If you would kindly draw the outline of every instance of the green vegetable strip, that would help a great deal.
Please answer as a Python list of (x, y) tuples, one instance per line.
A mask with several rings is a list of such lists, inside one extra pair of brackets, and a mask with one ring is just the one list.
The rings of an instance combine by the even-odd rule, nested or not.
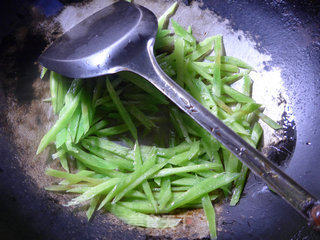
[(85, 171), (85, 170), (80, 172), (76, 174), (72, 174), (67, 172), (57, 170), (49, 168), (49, 169), (46, 170), (46, 174), (57, 178), (63, 178), (67, 180), (62, 183), (65, 184), (65, 183), (72, 184), (77, 183), (81, 181), (85, 181), (96, 184), (101, 182), (101, 179), (99, 179), (89, 178), (88, 176), (92, 175), (92, 172)]
[(80, 161), (76, 159), (75, 163), (76, 161), (76, 168), (79, 170), (86, 170), (87, 169), (86, 165), (85, 165)]
[[(188, 190), (189, 188), (189, 186), (181, 186), (179, 187), (174, 187), (170, 188), (172, 189), (172, 192), (184, 192)], [(159, 188), (154, 187), (153, 189), (152, 187), (152, 191), (155, 192), (160, 192), (161, 189)]]
[(214, 39), (214, 45), (215, 59), (215, 63), (213, 71), (214, 78), (213, 87), (213, 92), (217, 97), (221, 96), (222, 88), (221, 76), (220, 74), (221, 68), (221, 64), (222, 46), (222, 36), (219, 35), (218, 37)]
[(67, 130), (70, 135), (72, 142), (75, 142), (76, 140), (77, 133), (80, 119), (81, 117), (81, 104), (79, 104), (79, 105), (75, 111), (69, 124)]
[(41, 70), (40, 79), (43, 79), (48, 69), (44, 67), (42, 67)]
[(51, 96), (50, 98), (46, 98), (41, 101), (43, 102), (51, 102)]
[[(157, 202), (154, 197), (151, 189), (149, 184), (147, 180), (145, 180), (142, 182), (142, 186), (145, 194), (152, 205), (156, 213), (158, 212), (158, 206)], [(137, 141), (136, 140), (135, 149), (135, 169), (143, 167), (142, 166), (142, 160), (141, 156), (140, 147)], [(153, 164), (154, 164), (153, 160), (148, 160)]]
[(185, 82), (187, 86), (190, 90), (192, 95), (203, 105), (212, 113), (216, 116), (217, 116), (217, 107), (215, 103), (212, 98), (212, 96), (205, 84), (200, 80), (192, 79), (188, 73), (185, 79)]
[(207, 163), (205, 164), (193, 165), (182, 167), (170, 168), (166, 168), (161, 170), (156, 174), (152, 177), (163, 177), (173, 175), (179, 173), (191, 172), (195, 172), (199, 171), (212, 169), (213, 170), (219, 170), (220, 168), (220, 164), (214, 163)]
[(145, 102), (147, 102), (155, 105), (160, 104), (161, 104), (161, 101), (160, 101), (156, 98), (150, 95), (148, 95), (144, 93), (129, 93), (125, 92), (123, 97), (127, 100)]
[(248, 103), (244, 105), (240, 108), (241, 109), (231, 114), (231, 115), (228, 120), (231, 122), (234, 121), (238, 121), (244, 118), (249, 114), (255, 111), (261, 106), (260, 104), (252, 103)]
[[(221, 74), (222, 76), (222, 73), (227, 76), (230, 74), (234, 73), (238, 73), (239, 72), (239, 68), (235, 66), (228, 64), (220, 64), (220, 68)], [(202, 68), (202, 71), (206, 72), (208, 74), (213, 74), (214, 72), (215, 64), (217, 63), (205, 62), (194, 62), (194, 64)], [(233, 76), (232, 74), (231, 76)]]
[(227, 119), (222, 121), (234, 131), (240, 134), (246, 135), (250, 135), (250, 134), (242, 125), (237, 122), (230, 121), (232, 122), (230, 123), (229, 117), (230, 119), (230, 115), (229, 115), (221, 109), (220, 109), (219, 113), (221, 114), (222, 118), (226, 118)]
[[(61, 176), (65, 176), (63, 181), (62, 181), (58, 184), (63, 185), (73, 185), (77, 184), (81, 182), (88, 182), (88, 184), (98, 184), (103, 181), (103, 180), (95, 178), (96, 174), (95, 172), (87, 170), (80, 170), (76, 173), (74, 174), (68, 173), (70, 174), (64, 174), (66, 173), (62, 172), (62, 175), (59, 173)], [(58, 176), (54, 175), (52, 175), (56, 177)]]
[(90, 205), (87, 211), (86, 212), (87, 219), (90, 220), (96, 208), (99, 201), (99, 197), (97, 197), (93, 198), (90, 202)]
[(185, 138), (186, 142), (191, 143), (190, 137), (189, 137), (187, 129), (185, 125), (184, 124), (178, 109), (176, 108), (172, 108), (171, 107), (170, 112), (175, 120), (177, 124), (176, 127), (178, 128), (178, 132), (181, 132), (183, 137)]
[(57, 114), (62, 109), (65, 103), (65, 96), (67, 92), (68, 88), (67, 79), (64, 77), (60, 75), (57, 76), (59, 76), (57, 80), (58, 81), (57, 98)]
[(192, 29), (190, 25), (189, 25), (187, 29), (187, 32), (191, 34), (192, 34)]
[(94, 106), (96, 107), (102, 105), (110, 103), (111, 99), (109, 96), (104, 96), (100, 98), (99, 98), (94, 102), (95, 104)]
[[(162, 29), (164, 30), (159, 31), (156, 36), (156, 39), (168, 36), (171, 32), (171, 30), (166, 29)], [(156, 56), (156, 57), (158, 61), (159, 57), (161, 57), (167, 55), (167, 53), (163, 53), (161, 54), (160, 54)]]
[(183, 135), (182, 129), (179, 124), (172, 111), (170, 111), (170, 119), (173, 126), (176, 134), (179, 139), (183, 139), (184, 137), (184, 133)]
[(95, 134), (95, 132), (106, 127), (108, 125), (108, 121), (104, 120), (102, 120), (98, 122), (91, 126), (89, 130), (87, 132), (84, 137), (91, 136), (89, 135)]
[(56, 153), (52, 154), (52, 159), (55, 159), (60, 157), (66, 153), (65, 149), (58, 149)]
[(95, 108), (97, 106), (97, 102), (100, 97), (102, 96), (103, 86), (104, 83), (103, 78), (99, 78), (98, 80), (97, 78), (97, 82), (94, 88), (92, 98), (92, 104)]
[(180, 25), (175, 21), (173, 20), (171, 20), (172, 26), (174, 30), (175, 34), (181, 37), (186, 41), (188, 42), (193, 46), (197, 45), (196, 44), (196, 40), (194, 36), (187, 31)]
[(123, 201), (116, 203), (120, 206), (122, 206), (130, 209), (131, 210), (141, 213), (148, 214), (156, 214), (162, 213), (161, 210), (157, 212), (155, 212), (154, 208), (149, 201), (141, 200), (132, 200), (130, 201)]
[[(74, 79), (71, 84), (68, 90), (66, 95), (65, 96), (65, 104), (67, 105), (71, 103), (74, 98), (78, 93), (81, 89), (83, 81), (81, 80), (83, 79)], [(63, 112), (62, 109), (61, 112)]]
[[(163, 148), (157, 147), (156, 150), (156, 155), (160, 157), (167, 158), (171, 158), (178, 154), (185, 152), (189, 150), (190, 150), (191, 145), (190, 144), (186, 142), (182, 142), (182, 143), (176, 146), (169, 148)], [(141, 151), (144, 158), (146, 158), (145, 155), (145, 153), (149, 153), (151, 152), (153, 147), (147, 146), (141, 146)], [(131, 152), (125, 156), (128, 158), (133, 159), (134, 159), (134, 154), (135, 153)]]
[(148, 129), (150, 129), (155, 126), (154, 122), (141, 111), (134, 105), (129, 105), (128, 108), (129, 112), (139, 121), (140, 121), (142, 125), (143, 125)]
[(167, 104), (169, 103), (166, 97), (150, 83), (146, 80), (138, 75), (128, 72), (123, 72), (119, 73), (120, 76), (121, 77), (129, 81), (145, 91), (160, 101), (161, 101), (162, 104)]
[(165, 160), (164, 162), (156, 164), (146, 171), (143, 171), (143, 174), (137, 178), (133, 183), (128, 186), (121, 192), (117, 195), (115, 197), (112, 202), (113, 203), (115, 203), (121, 199), (128, 191), (133, 189), (146, 179), (147, 179), (156, 172), (160, 170), (162, 168), (167, 164), (169, 160)]
[(51, 98), (51, 102), (53, 107), (54, 113), (59, 113), (60, 111), (63, 107), (65, 102), (64, 103), (64, 99), (68, 89), (67, 88), (67, 82), (66, 84), (67, 79), (59, 74), (56, 73), (52, 71), (50, 73), (50, 84)]
[(60, 156), (59, 155), (60, 163), (63, 169), (65, 169), (68, 173), (69, 171), (69, 169), (67, 155), (65, 153), (63, 154)]
[(59, 185), (51, 185), (46, 187), (45, 186), (45, 190), (50, 191), (55, 191), (60, 192), (68, 190), (74, 186)]
[(141, 152), (142, 154), (143, 166), (146, 166), (144, 167), (149, 168), (155, 165), (157, 161), (160, 162), (164, 161), (166, 160), (162, 158), (158, 158), (156, 152), (157, 151), (155, 146), (153, 146), (147, 151)]
[[(174, 201), (184, 193), (180, 191), (173, 191), (172, 194), (172, 201)], [(201, 204), (202, 202), (202, 198), (200, 197), (196, 199), (185, 205), (192, 204)], [(216, 200), (219, 196), (219, 194), (210, 194), (209, 196), (211, 201)], [(155, 192), (155, 196), (159, 201), (160, 196), (161, 196), (160, 192)], [(176, 186), (175, 188), (177, 188)]]
[(118, 204), (110, 204), (106, 206), (106, 209), (119, 218), (125, 222), (125, 223), (137, 226), (152, 228), (168, 228), (177, 226), (181, 220), (181, 219), (176, 218), (172, 218), (151, 216), (146, 214), (140, 213), (133, 211), (128, 208), (121, 206)]
[(213, 44), (216, 37), (217, 36), (210, 38), (206, 38), (202, 43), (201, 41), (197, 47), (196, 51), (195, 51), (190, 55), (188, 57), (191, 61), (195, 61), (202, 57), (202, 56), (206, 55), (212, 51), (214, 44)]
[(212, 97), (218, 106), (223, 109), (223, 110), (229, 114), (233, 114), (233, 112), (231, 108), (221, 100), (220, 99), (220, 98), (215, 95), (212, 96)]
[(84, 135), (86, 134), (90, 127), (92, 120), (93, 116), (93, 112), (91, 100), (91, 97), (86, 91), (83, 95), (81, 102), (81, 116), (79, 122), (77, 134), (76, 138), (75, 143), (78, 143), (83, 136)]
[(167, 48), (171, 48), (173, 44), (174, 40), (175, 39), (171, 36), (164, 36), (166, 37), (156, 38), (155, 46), (153, 47), (157, 50), (158, 49)]
[(119, 113), (110, 113), (107, 115), (108, 117), (109, 118), (117, 120), (121, 120), (121, 117)]
[(82, 142), (82, 146), (92, 153), (101, 158), (102, 158), (111, 163), (118, 168), (122, 170), (132, 171), (133, 170), (133, 166), (132, 162), (126, 159), (112, 153), (108, 151), (98, 147), (87, 144), (84, 142)]
[(66, 193), (74, 193), (81, 194), (85, 192), (91, 188), (87, 186), (79, 186), (73, 185), (71, 189), (66, 190)]
[(59, 75), (52, 71), (50, 73), (50, 86), (51, 98), (51, 102), (53, 109), (54, 113), (58, 113), (58, 106), (57, 101), (58, 87), (59, 83), (58, 79), (57, 79)]
[(201, 137), (201, 144), (204, 145), (204, 146), (209, 158), (212, 159), (213, 159), (213, 152), (218, 151), (220, 147), (220, 143), (210, 134), (196, 123), (195, 121), (188, 116), (186, 115), (184, 115), (184, 120), (186, 124), (194, 129), (194, 131), (198, 132)]
[(198, 154), (200, 149), (200, 145), (199, 142), (195, 142), (191, 144), (191, 147), (189, 151), (181, 153), (176, 155), (171, 158), (170, 157), (169, 163), (175, 165), (180, 165), (186, 162), (191, 160), (193, 158)]
[(146, 198), (145, 194), (139, 191), (135, 190), (133, 190), (129, 191), (125, 196), (124, 199), (128, 200), (132, 199), (136, 200), (137, 199), (146, 199)]
[(143, 176), (143, 174), (149, 169), (146, 169), (146, 165), (142, 167), (136, 168), (135, 171), (126, 177), (122, 179), (122, 181), (114, 187), (112, 191), (110, 191), (100, 204), (98, 208), (98, 210), (99, 210), (108, 203), (116, 196), (120, 193), (126, 190), (129, 191), (133, 189), (128, 189), (128, 186), (132, 185), (139, 177)]
[[(237, 58), (230, 56), (221, 56), (221, 62), (225, 64), (228, 64), (236, 66), (242, 68), (250, 70), (254, 70), (253, 67), (252, 67), (243, 61)], [(208, 56), (206, 59), (210, 61), (215, 61), (215, 56)]]
[(248, 74), (245, 74), (244, 77), (244, 81), (242, 89), (242, 93), (247, 96), (251, 96), (252, 88), (252, 82)]
[[(169, 160), (167, 160), (163, 162), (150, 167), (150, 164), (143, 164), (142, 167), (136, 169), (133, 173), (129, 175), (125, 178), (110, 192), (108, 194), (105, 198), (101, 203), (98, 209), (100, 209), (106, 204), (113, 199), (113, 203), (114, 203), (121, 199), (126, 193), (134, 188), (149, 177), (151, 175), (162, 168), (168, 161)], [(152, 161), (153, 163), (153, 160), (149, 160)]]
[[(236, 156), (232, 154), (232, 153), (228, 151), (229, 155), (228, 153), (228, 157), (229, 158), (225, 159), (225, 170), (228, 172), (238, 172), (238, 167), (240, 163)], [(226, 149), (225, 151), (227, 151)]]
[(195, 71), (196, 72), (201, 76), (207, 80), (212, 84), (216, 84), (213, 82), (215, 81), (213, 77), (209, 74), (205, 67), (203, 67), (198, 64), (194, 62), (189, 62), (188, 67), (191, 71)]
[(169, 202), (173, 195), (171, 189), (171, 182), (170, 178), (166, 177), (165, 177), (161, 179), (161, 184), (159, 198), (159, 205), (160, 211), (165, 208), (168, 202)]
[(129, 132), (128, 126), (126, 124), (122, 124), (120, 125), (111, 127), (98, 130), (99, 131), (95, 131), (95, 134), (98, 136), (104, 137), (107, 136), (111, 136), (127, 132), (128, 130)]
[(168, 210), (171, 211), (183, 205), (204, 195), (205, 194), (210, 192), (221, 187), (222, 186), (227, 184), (233, 181), (240, 176), (239, 175), (238, 173), (222, 173), (208, 178), (196, 184), (183, 194), (176, 200), (170, 204)]
[(174, 2), (176, 3), (172, 4), (160, 18), (158, 18), (158, 32), (163, 29), (166, 28), (167, 22), (168, 24), (168, 19), (174, 14), (178, 6), (178, 2)]
[(140, 146), (138, 143), (137, 139), (134, 146), (134, 170), (140, 169), (142, 165), (142, 160)]
[(135, 105), (138, 109), (142, 111), (146, 111), (151, 113), (155, 113), (159, 112), (159, 108), (155, 105), (154, 105), (151, 103), (144, 102), (138, 101), (136, 102), (131, 102), (127, 103), (130, 105), (131, 104), (135, 104)]
[(205, 213), (209, 228), (210, 234), (210, 239), (217, 239), (216, 225), (215, 216), (215, 211), (210, 198), (208, 194), (205, 194), (202, 198), (202, 205)]
[(238, 102), (243, 103), (248, 103), (253, 102), (255, 101), (251, 98), (243, 94), (227, 85), (223, 85), (223, 91), (231, 97), (238, 101)]
[(222, 63), (225, 63), (237, 66), (238, 67), (246, 69), (253, 70), (253, 67), (252, 67), (243, 61), (237, 58), (229, 56), (223, 56), (221, 57)]
[(107, 77), (106, 83), (108, 91), (110, 96), (117, 108), (119, 113), (126, 124), (129, 130), (134, 138), (137, 139), (137, 130), (130, 116), (124, 107), (113, 87), (108, 78)]
[(131, 159), (132, 161), (134, 160), (133, 156), (132, 158), (128, 158), (128, 155), (130, 151), (130, 149), (128, 148), (113, 142), (103, 138), (95, 137), (89, 137), (87, 138), (82, 140), (82, 142), (92, 146), (96, 146), (98, 147), (106, 150), (120, 156), (124, 158)]
[(253, 141), (255, 145), (256, 146), (257, 146), (263, 133), (263, 129), (262, 128), (258, 122), (256, 122), (252, 130), (251, 137), (251, 138)]
[[(117, 204), (124, 207), (128, 208), (134, 211), (146, 214), (155, 214), (155, 212), (151, 204), (147, 201), (143, 200), (139, 200), (131, 199), (131, 201), (128, 200), (119, 202)], [(197, 199), (195, 201), (180, 207), (181, 208), (200, 208), (202, 207), (201, 203), (202, 202)], [(165, 209), (160, 209), (158, 213), (167, 213)], [(210, 198), (213, 199), (217, 197), (218, 196), (214, 196)]]
[(105, 174), (108, 176), (112, 176), (117, 175), (115, 176), (123, 175), (119, 172), (113, 171), (110, 170), (117, 169), (117, 166), (112, 163), (94, 155), (85, 152), (78, 147), (77, 148), (74, 144), (73, 149), (68, 149), (70, 154), (86, 166), (91, 169), (100, 173)]
[(41, 153), (44, 150), (48, 144), (54, 140), (56, 136), (61, 130), (67, 126), (72, 116), (80, 101), (80, 98), (82, 94), (80, 91), (71, 103), (67, 105), (65, 105), (61, 111), (63, 111), (63, 113), (54, 125), (47, 133), (42, 139), (37, 150), (37, 154)]
[[(235, 206), (239, 201), (241, 196), (241, 194), (244, 188), (247, 176), (248, 170), (247, 166), (243, 165), (242, 166), (242, 167), (239, 178), (235, 181), (235, 185), (230, 203), (231, 206)], [(263, 131), (263, 130), (258, 122), (256, 122), (254, 126), (252, 131), (251, 138), (253, 140), (253, 144), (256, 146), (257, 146), (262, 135)]]
[(92, 187), (88, 190), (79, 196), (75, 198), (68, 202), (67, 206), (77, 205), (81, 203), (91, 199), (100, 194), (103, 192), (110, 191), (116, 184), (120, 182), (120, 179), (118, 178), (113, 178), (105, 181), (94, 187)]
[(281, 129), (282, 127), (282, 126), (271, 119), (271, 118), (264, 114), (260, 112), (259, 111), (258, 115), (260, 119), (272, 128), (276, 130)]
[(225, 84), (231, 84), (239, 80), (246, 74), (248, 74), (248, 71), (244, 71), (246, 72), (243, 72), (231, 75), (232, 76), (227, 76), (223, 78), (222, 77), (222, 82)]
[(173, 52), (175, 59), (176, 63), (177, 75), (176, 81), (179, 85), (183, 87), (184, 69), (184, 41), (182, 38), (178, 37), (177, 36), (174, 40), (174, 52)]
[(108, 112), (112, 112), (117, 110), (116, 107), (113, 102), (108, 102), (106, 103), (102, 103), (101, 108), (103, 111)]

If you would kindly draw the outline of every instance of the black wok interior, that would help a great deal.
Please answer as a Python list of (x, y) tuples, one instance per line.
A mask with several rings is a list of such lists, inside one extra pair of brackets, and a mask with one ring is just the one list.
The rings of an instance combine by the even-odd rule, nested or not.
[[(88, 222), (60, 205), (43, 190), (39, 188), (18, 166), (19, 150), (12, 141), (11, 134), (13, 126), (9, 126), (6, 117), (7, 99), (10, 94), (14, 94), (19, 104), (29, 104), (33, 98), (32, 81), (39, 75), (36, 59), (47, 44), (44, 35), (29, 28), (30, 22), (41, 21), (46, 17), (37, 8), (44, 9), (48, 15), (57, 13), (63, 5), (78, 1), (52, 1), (50, 9), (46, 7), (49, 0), (13, 0), (0, 3), (0, 173), (0, 239), (152, 239), (150, 237), (142, 235), (136, 230), (127, 231), (112, 223), (104, 223), (98, 214), (92, 221)], [(260, 44), (259, 51), (269, 53), (273, 60), (264, 64), (266, 69), (276, 66), (282, 69), (282, 75), (288, 95), (292, 103), (293, 114), (295, 118), (293, 125), (288, 126), (288, 134), (296, 137), (296, 141), (283, 142), (285, 148), (296, 149), (288, 164), (280, 164), (284, 171), (320, 199), (320, 142), (320, 114), (320, 2), (309, 0), (304, 1), (292, 0), (253, 1), (249, 0), (203, 0), (202, 9), (209, 9), (223, 18), (229, 19), (233, 29), (246, 31)], [(320, 239), (320, 233), (310, 229), (304, 220), (286, 203), (270, 191), (264, 194), (255, 194), (264, 185), (260, 179), (250, 175), (243, 197), (237, 207), (226, 207), (222, 214), (224, 221), (219, 223), (223, 230), (219, 234), (219, 239), (291, 239), (295, 240), (306, 239)], [(268, 156), (276, 161), (288, 156), (270, 151)], [(15, 35), (16, 29), (26, 28), (25, 38), (20, 39)], [(191, 1), (184, 1), (180, 4), (190, 4)]]

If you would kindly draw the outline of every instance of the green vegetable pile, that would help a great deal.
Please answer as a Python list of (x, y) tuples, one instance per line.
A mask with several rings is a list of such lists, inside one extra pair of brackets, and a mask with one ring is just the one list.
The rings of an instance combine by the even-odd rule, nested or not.
[[(127, 72), (90, 79), (69, 79), (51, 71), (50, 76), (51, 103), (54, 113), (58, 115), (58, 120), (41, 141), (37, 153), (41, 152), (51, 143), (55, 144), (56, 152), (52, 155), (52, 159), (59, 159), (63, 170), (47, 169), (47, 175), (62, 179), (58, 184), (49, 186), (46, 190), (80, 194), (69, 202), (67, 206), (83, 204), (88, 206), (86, 214), (89, 220), (95, 210), (105, 209), (129, 224), (144, 227), (160, 228), (173, 227), (180, 223), (180, 218), (166, 215), (177, 209), (203, 208), (207, 218), (211, 237), (216, 238), (215, 214), (212, 202), (231, 196), (230, 204), (234, 205), (238, 202), (245, 183), (248, 170), (238, 159), (208, 133), (173, 105), (155, 88), (140, 76)], [(253, 146), (257, 147), (263, 131), (258, 121), (260, 119), (276, 130), (281, 127), (262, 113), (261, 105), (256, 103), (250, 96), (252, 84), (249, 74), (253, 69), (249, 65), (234, 57), (225, 56), (222, 37), (219, 35), (207, 38), (201, 42), (197, 42), (190, 27), (186, 30), (172, 19), (173, 32), (165, 28), (166, 23), (178, 6), (175, 2), (159, 20), (159, 27), (155, 47), (156, 58), (159, 64), (166, 73), (216, 116)], [(235, 90), (230, 84), (242, 80), (242, 91)], [(149, 138), (152, 145), (144, 145), (140, 143)], [(41, 78), (45, 75), (47, 69), (43, 68)]]

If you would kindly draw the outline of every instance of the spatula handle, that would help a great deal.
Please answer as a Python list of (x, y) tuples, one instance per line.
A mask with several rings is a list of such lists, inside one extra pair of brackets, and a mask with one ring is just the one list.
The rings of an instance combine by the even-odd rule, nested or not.
[(181, 109), (186, 113), (218, 140), (244, 163), (254, 174), (263, 179), (268, 186), (285, 200), (301, 214), (307, 220), (314, 225), (320, 226), (320, 202), (292, 179), (279, 169), (262, 154), (245, 141), (205, 108), (189, 94), (164, 73), (157, 63), (153, 53), (153, 39), (148, 42), (147, 50), (141, 58), (148, 59), (144, 64), (138, 65), (132, 70), (145, 78), (150, 82), (164, 94)]

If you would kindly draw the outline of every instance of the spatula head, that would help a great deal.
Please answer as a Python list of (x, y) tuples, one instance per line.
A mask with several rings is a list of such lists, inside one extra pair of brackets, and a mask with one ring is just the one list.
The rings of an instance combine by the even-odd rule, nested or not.
[(86, 78), (93, 77), (128, 69), (129, 63), (133, 61), (141, 52), (145, 51), (147, 43), (150, 39), (154, 39), (157, 31), (157, 20), (154, 14), (149, 10), (141, 6), (124, 1), (119, 1), (93, 14), (66, 32), (49, 46), (41, 55), (39, 59), (40, 64), (47, 68), (65, 76), (73, 78)]

